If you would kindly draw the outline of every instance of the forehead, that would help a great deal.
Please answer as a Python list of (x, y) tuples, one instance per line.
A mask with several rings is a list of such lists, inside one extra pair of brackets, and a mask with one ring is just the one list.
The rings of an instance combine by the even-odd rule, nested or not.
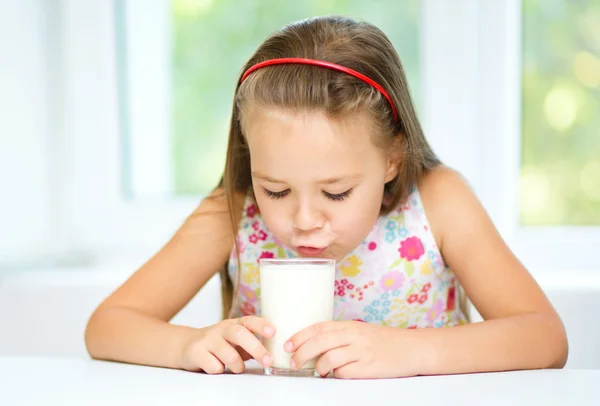
[(372, 143), (373, 124), (368, 114), (356, 114), (338, 118), (331, 118), (318, 111), (296, 111), (273, 108), (257, 108), (249, 110), (242, 125), (248, 142), (251, 157), (252, 169), (276, 178), (321, 178), (333, 175), (341, 176), (349, 172), (365, 171), (373, 161), (383, 159), (383, 152)]

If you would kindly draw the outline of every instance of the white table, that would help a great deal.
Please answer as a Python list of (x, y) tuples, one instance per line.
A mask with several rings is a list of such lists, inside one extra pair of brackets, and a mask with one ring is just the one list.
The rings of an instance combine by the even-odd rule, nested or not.
[(327, 405), (434, 405), (438, 406), (455, 405), (600, 405), (600, 370), (544, 370), (379, 380), (339, 380), (332, 378), (295, 378), (263, 376), (257, 365), (250, 362), (246, 373), (241, 375), (228, 374), (217, 376), (182, 371), (73, 358), (1, 357), (0, 362), (0, 406), (23, 405), (176, 405), (293, 405), (299, 404), (312, 406)]

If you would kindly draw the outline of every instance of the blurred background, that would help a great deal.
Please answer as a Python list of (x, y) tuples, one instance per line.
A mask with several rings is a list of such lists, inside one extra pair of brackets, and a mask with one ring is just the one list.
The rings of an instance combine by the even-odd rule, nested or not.
[[(546, 291), (567, 324), (571, 345), (570, 368), (600, 368), (600, 260), (597, 253), (600, 248), (600, 0), (370, 0), (310, 0), (304, 1), (234, 0), (0, 0), (0, 354), (85, 356), (82, 328), (96, 305), (161, 247), (222, 174), (233, 92), (241, 67), (266, 36), (290, 22), (315, 15), (340, 14), (367, 20), (380, 27), (393, 42), (403, 62), (417, 109), (430, 142), (443, 161), (463, 173), (488, 210), (499, 231)], [(199, 326), (219, 320), (218, 282), (213, 279), (173, 321)]]

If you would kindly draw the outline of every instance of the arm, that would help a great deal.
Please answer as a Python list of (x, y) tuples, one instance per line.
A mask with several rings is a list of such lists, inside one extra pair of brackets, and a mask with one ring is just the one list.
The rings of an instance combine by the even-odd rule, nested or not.
[(568, 351), (566, 334), (562, 322), (543, 292), (532, 277), (504, 243), (479, 201), (459, 175), (448, 169), (442, 168), (429, 173), (424, 180), (421, 189), (422, 200), (433, 231), (445, 261), (461, 283), (470, 299), (485, 321), (455, 328), (414, 330), (419, 352), (419, 363), (422, 368), (421, 374), (457, 373), (544, 368), (562, 368), (566, 363)]
[(212, 198), (204, 200), (162, 249), (138, 270), (97, 308), (88, 321), (85, 333), (85, 342), (89, 353), (92, 358), (174, 368), (180, 368), (179, 351), (194, 333), (196, 329), (169, 324), (169, 320), (182, 309), (215, 273), (225, 264), (233, 243), (228, 209), (223, 192), (219, 190), (213, 193)]
[(449, 328), (433, 328), (410, 330), (351, 321), (338, 321), (321, 323), (310, 326), (295, 334), (285, 346), (287, 352), (294, 353), (291, 359), (291, 366), (298, 369), (308, 360), (319, 356), (315, 369), (323, 376), (333, 371), (334, 376), (341, 378), (384, 378), (404, 376), (463, 373), (544, 368), (559, 368), (565, 365), (568, 351), (567, 340), (563, 324), (541, 289), (504, 243), (477, 199), (458, 174), (442, 167), (428, 174), (420, 186), (421, 196), (433, 234), (446, 262), (455, 274), (471, 300), (485, 320), (484, 322)]

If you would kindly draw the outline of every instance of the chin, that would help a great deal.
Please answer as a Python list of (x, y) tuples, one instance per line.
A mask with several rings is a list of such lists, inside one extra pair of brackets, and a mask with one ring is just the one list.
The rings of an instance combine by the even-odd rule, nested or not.
[(341, 262), (346, 256), (348, 254), (345, 254), (337, 252), (328, 252), (323, 254), (323, 257), (336, 260), (337, 263)]

